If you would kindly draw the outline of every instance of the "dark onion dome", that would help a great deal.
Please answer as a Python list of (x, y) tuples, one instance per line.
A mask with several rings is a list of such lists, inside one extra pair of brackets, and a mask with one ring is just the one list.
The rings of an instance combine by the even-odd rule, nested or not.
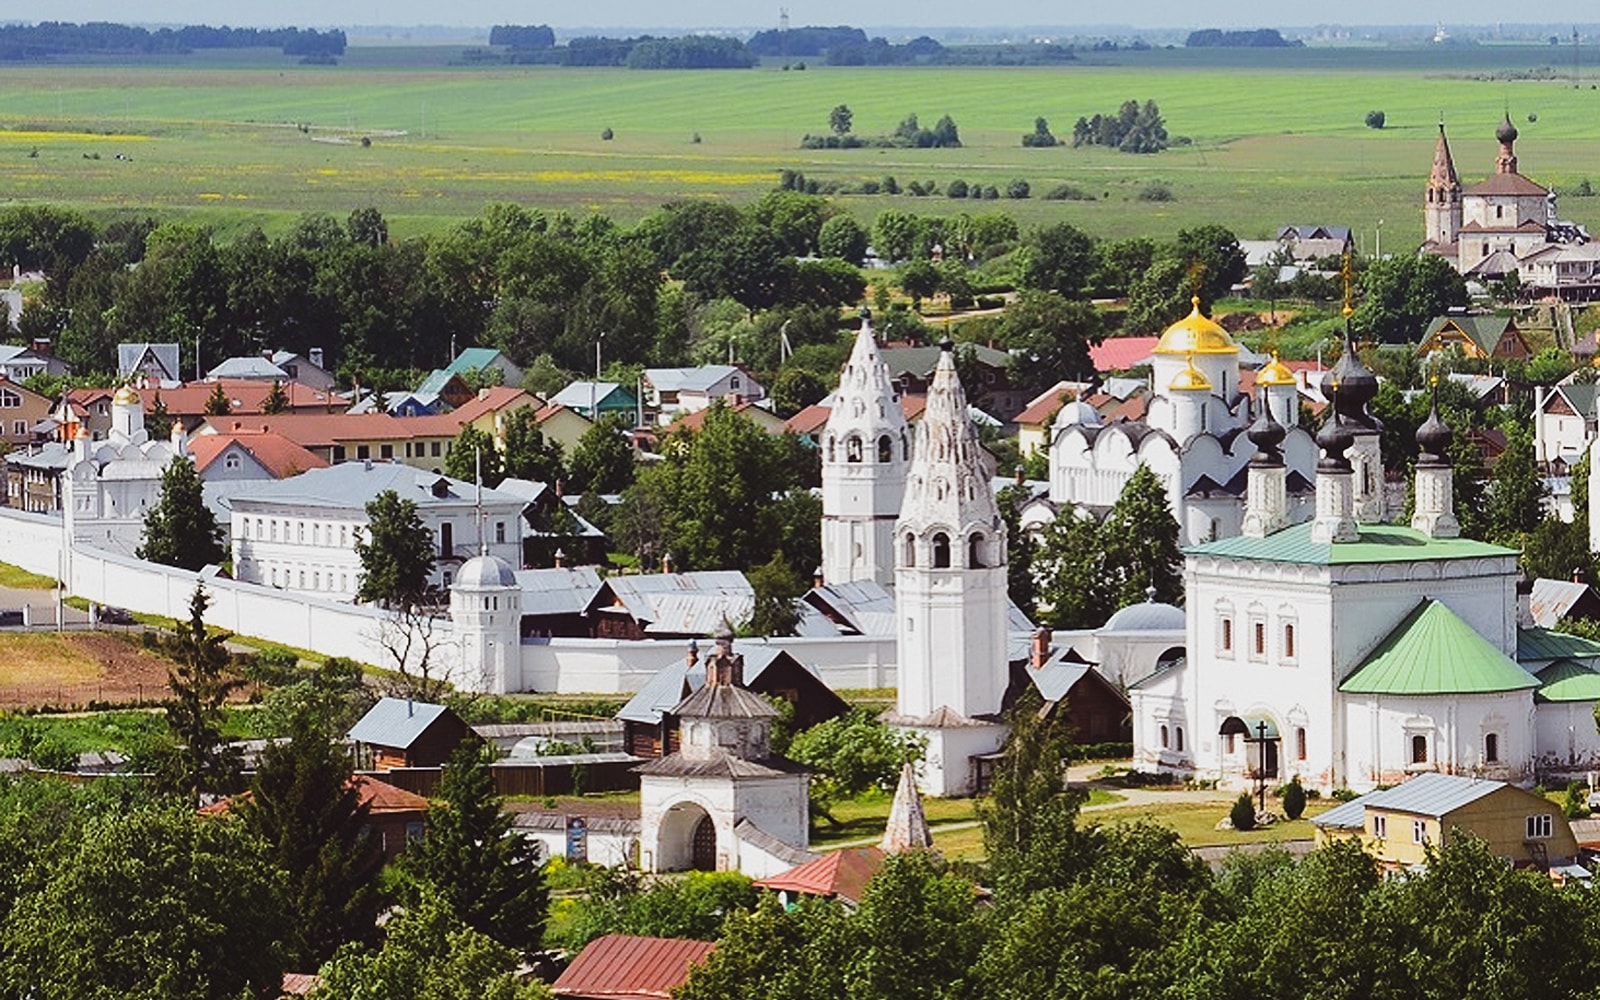
[(1435, 380), (1432, 402), (1428, 417), (1418, 429), (1415, 436), (1420, 451), (1419, 464), (1433, 466), (1449, 464), (1448, 454), (1453, 438), (1453, 433), (1449, 425), (1441, 419), (1438, 408), (1437, 385)]
[(1496, 130), (1495, 134), (1498, 141), (1503, 144), (1510, 144), (1515, 142), (1520, 134), (1512, 122), (1507, 111), (1501, 124)]
[(955, 344), (947, 334), (941, 341), (939, 345), (941, 351), (947, 353), (953, 353)]
[(1277, 422), (1269, 406), (1261, 405), (1261, 411), (1246, 433), (1248, 438), (1258, 449), (1251, 463), (1260, 466), (1275, 467), (1282, 464), (1281, 446), (1286, 437), (1286, 429)]
[(1324, 454), (1317, 467), (1319, 472), (1346, 473), (1351, 472), (1351, 465), (1345, 454), (1354, 443), (1354, 434), (1345, 423), (1340, 411), (1343, 393), (1342, 386), (1336, 381), (1333, 386), (1328, 418), (1315, 439)]
[(1341, 356), (1334, 366), (1323, 378), (1321, 388), (1325, 398), (1334, 399), (1330, 392), (1336, 385), (1338, 398), (1334, 406), (1354, 428), (1380, 429), (1381, 425), (1367, 413), (1367, 407), (1377, 394), (1379, 386), (1376, 376), (1361, 361), (1350, 330), (1347, 324)]

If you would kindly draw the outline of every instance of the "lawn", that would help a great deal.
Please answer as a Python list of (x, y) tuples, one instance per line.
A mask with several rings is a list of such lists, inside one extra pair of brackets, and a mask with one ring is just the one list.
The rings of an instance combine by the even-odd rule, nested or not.
[[(781, 168), (848, 185), (882, 177), (995, 184), (1026, 178), (1036, 196), (1025, 201), (978, 202), (940, 197), (841, 196), (836, 203), (864, 219), (890, 207), (932, 215), (1005, 209), (1026, 223), (1067, 219), (1100, 236), (1168, 236), (1183, 226), (1218, 220), (1253, 238), (1314, 209), (1369, 235), (1381, 219), (1398, 246), (1421, 239), (1420, 197), (1441, 111), (1451, 126), (1458, 166), (1469, 183), (1493, 169), (1493, 129), (1508, 101), (1524, 136), (1517, 149), (1529, 174), (1562, 190), (1595, 173), (1592, 151), (1600, 132), (1600, 93), (1553, 79), (1510, 82), (1474, 78), (1479, 71), (1537, 66), (1551, 58), (1544, 47), (1501, 47), (1448, 66), (1404, 52), (1336, 58), (1310, 51), (1224, 65), (1184, 53), (1143, 53), (1104, 63), (1042, 68), (922, 68), (648, 72), (602, 69), (259, 65), (11, 66), (0, 69), (0, 151), (12, 199), (71, 202), (106, 216), (135, 210), (213, 223), (225, 235), (256, 224), (280, 231), (303, 211), (347, 212), (370, 203), (385, 213), (396, 236), (443, 229), (498, 199), (581, 213), (602, 211), (628, 223), (674, 197), (711, 196), (747, 202), (772, 187)], [(1023, 149), (1019, 138), (1041, 114), (1064, 137), (1078, 117), (1110, 112), (1126, 99), (1157, 100), (1171, 132), (1193, 143), (1140, 157), (1101, 149)], [(929, 124), (945, 113), (957, 121), (965, 147), (945, 150), (800, 150), (801, 136), (826, 130), (828, 109), (848, 103), (859, 134), (887, 134), (909, 113)], [(1095, 201), (1051, 202), (1037, 196), (1063, 182), (1093, 193)], [(1172, 202), (1139, 202), (1138, 191), (1157, 180), (1173, 190)], [(1363, 115), (1384, 109), (1390, 127), (1368, 130)], [(1582, 201), (1563, 210), (1594, 225)]]
[(50, 590), (56, 587), (57, 581), (50, 577), (36, 574), (6, 563), (0, 563), (0, 587), (16, 589), (39, 590)]
[[(894, 796), (886, 793), (871, 793), (836, 805), (831, 809), (837, 825), (822, 820), (812, 828), (811, 847), (816, 850), (875, 844), (885, 829)], [(969, 833), (976, 834), (975, 843), (982, 845), (975, 798), (923, 798), (924, 810), (935, 837), (935, 846), (943, 850), (947, 836), (964, 841)], [(1122, 795), (1100, 789), (1090, 789), (1088, 804), (1097, 806), (1122, 801)]]

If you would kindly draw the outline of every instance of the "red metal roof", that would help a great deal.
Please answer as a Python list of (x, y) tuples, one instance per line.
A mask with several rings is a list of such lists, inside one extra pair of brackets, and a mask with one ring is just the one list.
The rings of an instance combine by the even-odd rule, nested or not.
[(1089, 347), (1091, 358), (1097, 371), (1106, 372), (1128, 369), (1147, 359), (1153, 352), (1160, 338), (1156, 336), (1108, 338), (1099, 345)]
[(691, 967), (704, 961), (715, 946), (709, 942), (612, 934), (593, 940), (550, 987), (555, 996), (612, 1000), (667, 1000), (674, 989), (686, 982)]
[[(204, 414), (207, 403), (220, 384), (235, 413), (259, 413), (272, 389), (272, 381), (224, 378), (212, 381), (192, 382), (169, 388), (146, 387), (137, 389), (144, 411), (148, 414), (154, 411), (157, 397), (163, 402), (169, 416), (195, 416)], [(349, 405), (347, 401), (296, 382), (281, 382), (281, 387), (288, 401), (288, 412), (328, 412), (330, 407), (341, 412)]]
[(234, 433), (196, 436), (188, 444), (198, 472), (203, 473), (232, 444), (236, 444), (252, 456), (276, 478), (282, 478), (312, 469), (326, 468), (328, 461), (279, 434), (269, 431), (239, 431)]
[(842, 849), (827, 853), (821, 857), (769, 878), (756, 881), (755, 886), (776, 891), (789, 891), (809, 895), (843, 898), (852, 902), (858, 902), (867, 883), (882, 865), (885, 856), (883, 851), (876, 847)]

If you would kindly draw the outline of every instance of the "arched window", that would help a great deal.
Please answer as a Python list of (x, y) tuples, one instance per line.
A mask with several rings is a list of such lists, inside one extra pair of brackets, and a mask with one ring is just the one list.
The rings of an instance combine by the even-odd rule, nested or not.
[(827, 439), (827, 460), (829, 463), (836, 461), (836, 439), (830, 434)]
[(1179, 726), (1175, 728), (1175, 749), (1179, 752), (1184, 751), (1184, 732), (1183, 727)]
[(1160, 725), (1160, 742), (1162, 749), (1169, 749), (1169, 730), (1166, 724)]
[(968, 540), (968, 556), (967, 563), (969, 568), (984, 568), (982, 549), (983, 537), (981, 533), (974, 533)]
[(859, 437), (852, 434), (846, 440), (846, 461), (850, 463), (858, 463), (862, 461), (862, 443)]
[(937, 568), (950, 568), (950, 544), (948, 536), (942, 532), (934, 535), (932, 539), (932, 567)]
[(1497, 733), (1490, 733), (1485, 735), (1484, 746), (1484, 762), (1490, 764), (1500, 763), (1499, 737)]
[(891, 438), (887, 435), (882, 435), (878, 441), (878, 452), (877, 461), (880, 463), (889, 463), (892, 459), (893, 443)]
[(1411, 739), (1411, 763), (1416, 764), (1425, 764), (1428, 760), (1428, 744), (1426, 735), (1414, 735)]
[(904, 557), (903, 561), (905, 566), (913, 568), (916, 564), (916, 554), (915, 539), (914, 535), (908, 533), (905, 537), (904, 542)]
[(1297, 727), (1295, 733), (1296, 759), (1304, 762), (1307, 758), (1307, 740), (1306, 729), (1303, 727)]

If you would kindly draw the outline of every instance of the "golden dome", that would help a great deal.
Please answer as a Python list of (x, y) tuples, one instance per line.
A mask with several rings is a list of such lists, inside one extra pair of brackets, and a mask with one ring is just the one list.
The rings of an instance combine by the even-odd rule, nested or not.
[(1201, 314), (1199, 297), (1195, 295), (1192, 299), (1192, 310), (1190, 314), (1167, 328), (1155, 349), (1156, 354), (1178, 355), (1201, 354), (1236, 354), (1239, 349), (1228, 334), (1219, 324)]
[(1179, 373), (1169, 386), (1170, 391), (1211, 391), (1213, 386), (1202, 372), (1194, 367), (1191, 358), (1189, 365)]
[(122, 385), (113, 396), (113, 405), (134, 405), (139, 404), (140, 398), (136, 392), (126, 385)]
[(1273, 360), (1261, 368), (1257, 374), (1255, 381), (1257, 385), (1266, 386), (1296, 385), (1297, 381), (1293, 373), (1279, 361), (1275, 351)]

